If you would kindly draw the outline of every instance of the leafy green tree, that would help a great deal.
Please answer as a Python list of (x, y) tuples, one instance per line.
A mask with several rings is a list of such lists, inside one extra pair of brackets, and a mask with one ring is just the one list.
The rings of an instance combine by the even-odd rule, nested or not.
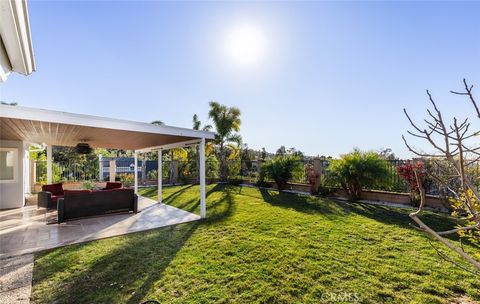
[(390, 174), (389, 165), (378, 153), (370, 151), (364, 152), (356, 149), (352, 152), (341, 156), (341, 159), (331, 160), (327, 172), (327, 180), (331, 183), (339, 185), (344, 189), (347, 195), (350, 200), (358, 200), (361, 196), (361, 192), (362, 188), (371, 188), (377, 186), (387, 186), (389, 182), (389, 178)]
[(199, 115), (195, 114), (193, 116), (192, 122), (193, 120), (193, 128), (194, 130), (211, 131), (212, 127), (210, 124), (204, 125), (202, 128), (202, 124), (201, 122), (198, 118), (198, 116)]
[(261, 151), (261, 160), (264, 161), (266, 160), (267, 154), (266, 149), (263, 147)]
[(298, 156), (291, 154), (286, 154), (284, 155), (278, 155), (273, 159), (269, 160), (264, 164), (262, 166), (262, 176), (264, 173), (265, 176), (274, 180), (279, 190), (283, 190), (286, 186), (288, 181), (292, 178), (294, 174), (300, 170), (303, 170), (303, 164)]
[(217, 178), (218, 178), (219, 168), (219, 163), (217, 157), (213, 154), (209, 154), (211, 155), (207, 155), (206, 160), (206, 178), (211, 181)]
[(209, 116), (213, 121), (216, 131), (215, 142), (218, 146), (217, 154), (220, 161), (220, 177), (222, 181), (226, 181), (228, 175), (227, 160), (229, 147), (228, 144), (235, 143), (237, 146), (241, 144), (241, 136), (237, 133), (240, 129), (241, 121), (240, 117), (241, 113), (239, 109), (235, 107), (228, 107), (212, 100), (209, 104), (210, 106)]
[(255, 157), (254, 152), (251, 148), (250, 150), (248, 146), (245, 142), (240, 148), (240, 155), (241, 167), (243, 172), (242, 173), (250, 171), (252, 168), (252, 161), (253, 161)]
[(98, 157), (95, 153), (83, 154), (78, 154), (74, 147), (53, 146), (52, 151), (52, 156), (57, 168), (52, 170), (54, 174), (58, 174), (62, 180), (85, 180), (96, 179), (98, 176)]
[(286, 150), (285, 146), (282, 145), (280, 148), (278, 148), (275, 154), (275, 156), (283, 156), (287, 154), (287, 150)]

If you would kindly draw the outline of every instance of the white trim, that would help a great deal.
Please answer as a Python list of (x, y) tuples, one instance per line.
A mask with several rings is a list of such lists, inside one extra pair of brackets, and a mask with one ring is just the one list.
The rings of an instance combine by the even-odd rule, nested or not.
[(138, 157), (137, 152), (134, 152), (134, 168), (135, 166), (134, 175), (134, 192), (137, 193), (138, 193)]
[(52, 147), (53, 146), (49, 145), (46, 147), (47, 165), (47, 184), (52, 184), (53, 180), (53, 175), (52, 171), (53, 165), (52, 157), (53, 155), (52, 151)]
[(184, 147), (192, 145), (199, 144), (201, 141), (201, 139), (194, 139), (196, 140), (191, 140), (174, 143), (172, 144), (168, 144), (160, 146), (151, 147), (143, 149), (135, 150), (136, 152), (140, 153), (144, 153), (156, 151), (173, 149), (181, 147)]
[(7, 79), (11, 71), (11, 65), (7, 54), (2, 40), (0, 36), (0, 82), (5, 82)]
[(0, 117), (38, 121), (83, 126), (138, 132), (142, 132), (156, 134), (210, 139), (214, 139), (215, 133), (211, 132), (161, 125), (110, 118), (64, 112), (41, 109), (17, 106), (0, 105)]
[(206, 139), (202, 138), (200, 143), (200, 147), (199, 151), (200, 155), (200, 187), (200, 214), (201, 218), (206, 218), (206, 187), (205, 174), (206, 169), (205, 166), (205, 140)]
[(162, 188), (163, 176), (162, 157), (162, 150), (158, 150), (158, 162), (157, 179), (158, 187), (157, 191), (158, 201), (160, 203), (162, 203), (163, 197), (163, 186)]
[(11, 70), (24, 75), (28, 75), (35, 71), (35, 63), (31, 36), (28, 12), (26, 0), (2, 0), (0, 3), (0, 35), (4, 45), (11, 66)]

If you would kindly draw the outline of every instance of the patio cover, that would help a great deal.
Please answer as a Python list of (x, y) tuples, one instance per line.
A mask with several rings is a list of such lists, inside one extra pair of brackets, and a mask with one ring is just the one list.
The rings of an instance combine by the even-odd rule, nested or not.
[[(88, 143), (91, 147), (133, 150), (135, 151), (135, 167), (138, 167), (137, 154), (141, 153), (157, 151), (159, 155), (158, 159), (159, 176), (162, 176), (162, 151), (182, 146), (198, 144), (200, 156), (200, 194), (201, 218), (206, 217), (205, 166), (205, 141), (214, 139), (215, 133), (168, 126), (155, 125), (148, 123), (93, 116), (17, 106), (0, 105), (0, 140), (6, 140), (21, 141), (25, 143), (42, 144), (46, 145), (47, 151), (47, 182), (52, 183), (52, 146), (74, 146), (80, 143)], [(158, 179), (158, 200), (162, 202), (162, 179)], [(138, 191), (138, 171), (134, 169), (135, 181), (135, 191)]]
[(138, 150), (147, 149), (197, 140), (204, 138), (208, 140), (214, 139), (214, 133), (175, 127), (155, 125), (147, 123), (86, 115), (17, 106), (0, 105), (0, 139), (9, 140), (21, 140), (31, 143), (64, 146), (74, 146), (80, 142), (86, 142), (93, 147), (132, 150)]

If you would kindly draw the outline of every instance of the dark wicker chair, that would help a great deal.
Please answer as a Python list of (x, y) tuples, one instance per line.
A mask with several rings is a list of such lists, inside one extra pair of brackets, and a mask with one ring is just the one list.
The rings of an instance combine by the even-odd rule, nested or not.
[(49, 209), (56, 209), (57, 207), (57, 203), (58, 199), (63, 198), (64, 194), (63, 186), (61, 182), (56, 184), (44, 185), (42, 187), (42, 191), (38, 193), (37, 198), (37, 206)]

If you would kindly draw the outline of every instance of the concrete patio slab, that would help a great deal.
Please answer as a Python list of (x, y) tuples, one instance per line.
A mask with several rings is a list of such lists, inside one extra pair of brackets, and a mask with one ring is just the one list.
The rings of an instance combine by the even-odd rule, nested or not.
[(63, 246), (136, 232), (198, 220), (201, 216), (164, 204), (160, 204), (146, 197), (139, 197), (139, 213), (117, 214), (82, 219), (60, 224), (46, 224), (46, 213), (44, 209), (39, 209), (35, 206), (27, 206), (19, 209), (0, 211), (0, 259), (44, 250)]
[(30, 302), (30, 298), (32, 285), (32, 278), (34, 258), (32, 254), (31, 254), (0, 260), (0, 303), (16, 303), (27, 304)]

